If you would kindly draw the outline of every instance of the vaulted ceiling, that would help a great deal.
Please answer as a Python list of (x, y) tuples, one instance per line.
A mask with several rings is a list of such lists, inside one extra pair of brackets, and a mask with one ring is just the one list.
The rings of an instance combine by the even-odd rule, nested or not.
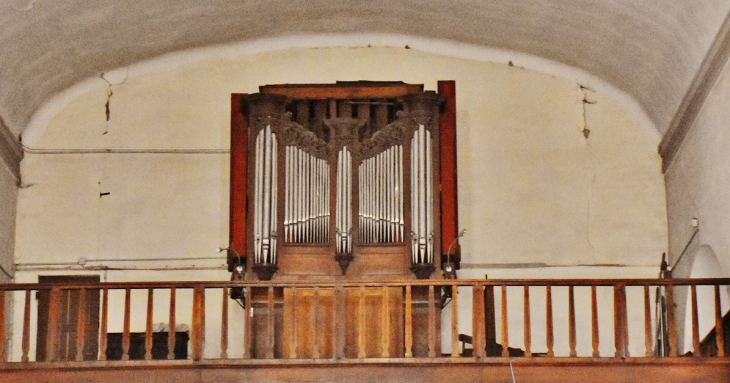
[(730, 0), (421, 0), (392, 1), (388, 0), (136, 0), (2, 0), (0, 6), (0, 116), (15, 137), (21, 133), (35, 111), (59, 92), (82, 80), (106, 71), (175, 51), (263, 38), (320, 34), (383, 33), (447, 40), (529, 54), (571, 66), (600, 78), (632, 96), (643, 108), (661, 132), (666, 131), (703, 66), (703, 61), (716, 50), (718, 38), (722, 39)]

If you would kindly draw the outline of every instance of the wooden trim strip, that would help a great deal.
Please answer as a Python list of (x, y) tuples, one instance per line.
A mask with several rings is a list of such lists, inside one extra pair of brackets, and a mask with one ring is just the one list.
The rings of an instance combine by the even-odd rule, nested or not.
[(592, 345), (593, 351), (592, 356), (595, 358), (600, 357), (599, 344), (599, 325), (598, 321), (597, 298), (597, 290), (594, 284), (591, 288), (591, 307), (592, 329)]
[(502, 357), (508, 357), (509, 355), (508, 345), (509, 341), (508, 322), (509, 322), (508, 315), (507, 286), (502, 285), (501, 290), (501, 321), (502, 327), (501, 331), (502, 335)]
[(435, 287), (430, 284), (428, 292), (428, 318), (429, 322), (428, 333), (428, 353), (429, 357), (436, 357), (436, 339), (437, 335), (436, 332), (436, 310), (435, 291)]
[(452, 308), (451, 316), (452, 334), (451, 333), (452, 341), (452, 350), (451, 357), (460, 357), (459, 349), (459, 345), (458, 314), (458, 286), (454, 284), (451, 286), (452, 296), (451, 300)]
[(319, 305), (320, 297), (319, 286), (314, 288), (313, 296), (312, 317), (310, 330), (310, 334), (313, 334), (314, 339), (312, 343), (312, 356), (315, 360), (320, 358), (320, 339), (316, 336), (317, 332), (316, 328), (319, 323)]
[(473, 284), (473, 301), (472, 322), (473, 330), (472, 328), (473, 338), (473, 356), (478, 359), (482, 358), (486, 356), (485, 321), (485, 317), (484, 286), (480, 284)]
[(357, 336), (358, 356), (361, 359), (366, 358), (365, 339), (365, 287), (361, 285), (359, 289), (358, 316), (358, 332)]
[(245, 295), (244, 326), (244, 341), (243, 358), (246, 359), (252, 358), (253, 334), (253, 328), (254, 312), (252, 306), (252, 287), (246, 287), (244, 295)]
[(0, 364), (6, 362), (5, 348), (6, 338), (5, 317), (6, 303), (5, 305), (6, 299), (6, 292), (1, 290), (0, 291)]
[(193, 301), (192, 324), (192, 360), (199, 361), (203, 359), (204, 346), (205, 340), (205, 287), (199, 286), (193, 289)]
[(693, 346), (694, 356), (701, 356), (701, 351), (699, 333), (698, 311), (697, 302), (697, 297), (696, 286), (692, 285), (690, 288), (692, 307), (691, 311), (692, 323), (692, 342)]
[(667, 299), (667, 315), (669, 338), (670, 356), (675, 357), (678, 355), (677, 344), (677, 336), (675, 323), (674, 316), (674, 306), (673, 285), (667, 285), (666, 289)]
[(58, 344), (59, 336), (58, 334), (61, 310), (61, 303), (62, 291), (60, 287), (53, 287), (50, 292), (48, 322), (47, 327), (46, 350), (46, 361), (54, 362), (58, 360)]
[(386, 287), (382, 287), (383, 300), (382, 323), (382, 329), (383, 333), (381, 337), (382, 339), (382, 351), (381, 356), (384, 358), (390, 358), (390, 342), (392, 330), (390, 324), (390, 288)]
[(568, 301), (569, 307), (568, 319), (569, 329), (569, 345), (570, 349), (569, 356), (572, 357), (577, 357), (576, 346), (576, 333), (575, 310), (574, 286), (569, 286), (569, 303)]
[(274, 288), (270, 285), (268, 289), (267, 306), (267, 342), (266, 359), (273, 359), (275, 354), (274, 352), (275, 346), (275, 321), (274, 298)]

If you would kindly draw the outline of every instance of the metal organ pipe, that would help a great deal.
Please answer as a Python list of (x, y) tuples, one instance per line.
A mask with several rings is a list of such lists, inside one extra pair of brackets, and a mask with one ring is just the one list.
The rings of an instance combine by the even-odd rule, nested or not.
[(254, 255), (256, 263), (271, 264), (276, 263), (276, 219), (277, 209), (276, 205), (277, 181), (276, 173), (277, 169), (276, 159), (277, 155), (277, 143), (276, 136), (272, 131), (271, 126), (268, 125), (257, 134), (256, 143), (255, 172), (256, 179), (254, 197), (255, 202), (254, 213)]
[(423, 125), (419, 125), (412, 140), (411, 163), (411, 195), (413, 239), (412, 239), (413, 263), (433, 263), (433, 190), (432, 161), (432, 151), (431, 134)]
[(351, 206), (352, 196), (352, 158), (350, 153), (345, 146), (338, 152), (337, 163), (336, 225), (337, 241), (336, 246), (338, 254), (348, 254), (352, 252), (352, 210)]
[(360, 225), (360, 238), (363, 243), (395, 243), (403, 240), (404, 223), (402, 190), (403, 180), (402, 145), (395, 145), (370, 158), (363, 160), (359, 167), (361, 183), (360, 190), (359, 215)]
[(329, 207), (329, 185), (328, 181), (329, 167), (325, 160), (316, 157), (297, 147), (287, 146), (285, 151), (286, 177), (284, 228), (286, 241), (290, 243), (326, 243), (328, 239)]

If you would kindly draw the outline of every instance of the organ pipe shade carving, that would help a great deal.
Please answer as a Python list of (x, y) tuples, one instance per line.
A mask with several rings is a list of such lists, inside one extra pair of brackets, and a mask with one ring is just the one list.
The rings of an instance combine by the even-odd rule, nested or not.
[(271, 125), (267, 125), (256, 137), (255, 156), (254, 219), (254, 261), (258, 264), (275, 264), (277, 253), (277, 237), (276, 233), (277, 219), (277, 178), (277, 136), (272, 132)]

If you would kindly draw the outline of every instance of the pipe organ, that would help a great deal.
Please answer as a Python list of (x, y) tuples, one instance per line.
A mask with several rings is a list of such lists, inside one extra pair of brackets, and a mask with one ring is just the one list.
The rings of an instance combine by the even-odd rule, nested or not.
[(247, 127), (246, 162), (247, 203), (244, 208), (246, 237), (237, 241), (246, 243), (247, 263), (260, 279), (316, 277), (399, 278), (415, 274), (419, 278), (429, 278), (440, 265), (441, 256), (439, 180), (439, 120), (443, 96), (412, 85), (389, 82), (376, 94), (365, 86), (365, 91), (354, 91), (338, 84), (328, 91), (313, 85), (308, 96), (296, 86), (262, 86), (262, 92), (244, 96), (242, 109)]

